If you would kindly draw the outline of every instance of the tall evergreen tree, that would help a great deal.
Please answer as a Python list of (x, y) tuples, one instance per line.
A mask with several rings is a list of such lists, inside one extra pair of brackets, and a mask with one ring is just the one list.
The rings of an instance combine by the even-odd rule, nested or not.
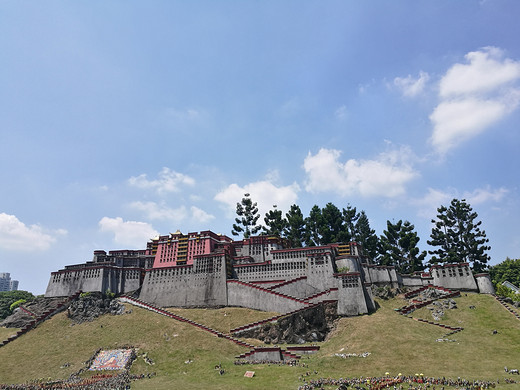
[(320, 233), (322, 240), (322, 244), (326, 244), (340, 242), (342, 237), (343, 225), (343, 216), (341, 212), (334, 204), (329, 202), (322, 210), (322, 220), (323, 222), (320, 228)]
[(323, 221), (322, 213), (321, 209), (318, 205), (314, 205), (310, 211), (309, 216), (305, 220), (305, 244), (308, 246), (317, 246), (322, 245), (321, 235), (320, 233), (322, 229)]
[(357, 220), (354, 226), (353, 235), (352, 240), (357, 242), (361, 244), (364, 252), (371, 260), (375, 259), (378, 253), (378, 243), (379, 239), (375, 233), (375, 230), (371, 229), (368, 218), (366, 215), (365, 211), (361, 211), (356, 218)]
[(301, 247), (305, 239), (305, 220), (299, 206), (294, 203), (286, 214), (286, 218), (285, 219), (286, 223), (284, 231), (284, 236), (289, 242), (292, 247)]
[(257, 222), (259, 218), (257, 203), (252, 201), (249, 193), (246, 193), (240, 202), (237, 203), (236, 209), (236, 213), (239, 218), (235, 218), (235, 222), (236, 222), (233, 226), (232, 234), (237, 236), (242, 232), (244, 238), (248, 238), (252, 235), (256, 234), (261, 228), (261, 226), (257, 226)]
[(453, 199), (449, 207), (441, 206), (438, 210), (437, 220), (432, 220), (433, 226), (431, 236), (431, 240), (427, 241), (429, 245), (439, 248), (428, 252), (432, 255), (430, 262), (431, 264), (446, 263), (469, 263), (475, 272), (481, 272), (485, 270), (490, 257), (486, 252), (491, 248), (486, 244), (490, 241), (486, 237), (485, 231), (480, 229), (481, 221), (475, 221), (478, 215), (465, 200)]
[(273, 209), (266, 213), (264, 219), (265, 225), (266, 226), (262, 227), (264, 233), (281, 237), (286, 227), (287, 221), (283, 217), (282, 211), (277, 209), (277, 205), (273, 205)]
[(401, 273), (406, 274), (424, 270), (423, 261), (426, 255), (426, 251), (421, 252), (417, 246), (420, 239), (414, 229), (414, 225), (407, 221), (399, 220), (395, 225), (387, 220), (387, 230), (385, 230), (379, 241), (379, 254), (380, 252), (379, 263), (382, 265), (393, 265)]
[(339, 241), (344, 242), (349, 242), (355, 240), (354, 238), (356, 229), (356, 224), (360, 216), (355, 207), (353, 207), (349, 204), (346, 209), (344, 208), (342, 209), (343, 223), (343, 229), (339, 237)]

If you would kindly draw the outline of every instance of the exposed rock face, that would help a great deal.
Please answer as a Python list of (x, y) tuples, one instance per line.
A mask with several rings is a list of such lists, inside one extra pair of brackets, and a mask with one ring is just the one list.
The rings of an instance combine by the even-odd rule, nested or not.
[(456, 309), (457, 305), (455, 301), (454, 300), (450, 298), (451, 299), (445, 299), (441, 301), (437, 301), (433, 302), (431, 306), (429, 308), (431, 311), (432, 316), (435, 321), (440, 321), (444, 315), (445, 311), (445, 310)]
[(388, 299), (392, 298), (401, 293), (401, 291), (399, 288), (395, 289), (393, 289), (389, 286), (380, 286), (372, 285), (372, 292), (374, 296), (384, 300), (388, 300)]
[(114, 299), (109, 298), (99, 293), (89, 293), (91, 294), (81, 296), (76, 300), (72, 302), (67, 310), (68, 317), (76, 324), (93, 321), (100, 316), (106, 314), (118, 315), (123, 314), (125, 310), (124, 306)]
[[(45, 312), (50, 310), (54, 310), (67, 298), (47, 298), (39, 297), (28, 303), (22, 305), (27, 311), (22, 310), (21, 308), (17, 308), (14, 313), (5, 319), (0, 325), (1, 326), (9, 328), (21, 328), (23, 327)], [(32, 313), (33, 315), (29, 314), (28, 312)]]
[(260, 340), (267, 344), (279, 344), (283, 343), (294, 344), (301, 344), (307, 342), (312, 342), (323, 341), (332, 328), (334, 320), (337, 318), (336, 305), (327, 303), (313, 308), (296, 313), (280, 319), (275, 323), (266, 324), (254, 329), (240, 333), (240, 337), (255, 338)]

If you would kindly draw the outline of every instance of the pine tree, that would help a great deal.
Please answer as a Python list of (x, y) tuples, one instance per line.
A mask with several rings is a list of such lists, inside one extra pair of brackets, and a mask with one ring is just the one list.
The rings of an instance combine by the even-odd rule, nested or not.
[(366, 215), (365, 211), (361, 211), (357, 216), (357, 220), (354, 226), (352, 240), (357, 242), (361, 244), (364, 253), (368, 258), (372, 260), (376, 258), (377, 254), (378, 247), (378, 243), (379, 239), (375, 233), (375, 230), (371, 229), (369, 221)]
[(453, 199), (449, 207), (441, 206), (438, 210), (437, 220), (431, 220), (434, 225), (432, 229), (431, 240), (427, 241), (429, 245), (439, 248), (428, 252), (433, 255), (430, 261), (431, 264), (446, 263), (469, 263), (475, 272), (481, 272), (485, 270), (490, 257), (486, 252), (491, 248), (486, 244), (490, 241), (486, 237), (486, 232), (480, 229), (481, 221), (475, 222), (478, 215), (465, 200)]
[(306, 226), (305, 225), (305, 220), (299, 206), (294, 203), (286, 214), (286, 219), (285, 217), (286, 225), (284, 231), (284, 236), (288, 241), (291, 247), (301, 247), (305, 239)]
[(319, 206), (314, 205), (310, 211), (309, 216), (305, 220), (305, 244), (308, 246), (317, 246), (322, 245), (321, 235), (320, 232), (322, 229), (323, 221), (322, 212)]
[(343, 216), (340, 210), (334, 204), (329, 202), (322, 210), (322, 224), (320, 227), (320, 233), (322, 240), (322, 245), (332, 243), (341, 242), (343, 227)]
[(261, 226), (257, 226), (256, 224), (259, 218), (257, 203), (252, 201), (249, 193), (246, 193), (240, 202), (237, 203), (236, 209), (236, 213), (239, 217), (234, 219), (236, 223), (233, 226), (232, 234), (237, 236), (242, 232), (244, 238), (248, 238), (252, 235), (256, 234), (261, 228)]
[(414, 226), (408, 221), (399, 220), (395, 225), (387, 220), (387, 228), (379, 240), (379, 257), (378, 262), (382, 265), (393, 265), (401, 273), (406, 274), (424, 270), (423, 261), (426, 255), (426, 251), (421, 252), (417, 246), (420, 239), (414, 230)]
[(283, 218), (282, 211), (277, 209), (277, 205), (273, 205), (274, 209), (265, 214), (264, 221), (266, 226), (262, 228), (265, 234), (281, 237), (285, 228), (288, 222)]
[(357, 212), (355, 207), (353, 207), (349, 204), (346, 209), (344, 208), (342, 209), (343, 223), (343, 229), (341, 235), (340, 233), (339, 241), (344, 242), (349, 242), (355, 240), (354, 237), (356, 229), (356, 223), (360, 217), (360, 214)]

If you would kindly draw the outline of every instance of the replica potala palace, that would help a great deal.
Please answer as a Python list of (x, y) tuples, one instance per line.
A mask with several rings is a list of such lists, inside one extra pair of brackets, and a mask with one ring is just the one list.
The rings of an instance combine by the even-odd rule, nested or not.
[(285, 248), (283, 239), (272, 236), (255, 236), (235, 242), (229, 237), (208, 231), (184, 234), (178, 232), (156, 237), (148, 242), (145, 250), (94, 251), (93, 261), (68, 266), (51, 274), (45, 297), (71, 296), (78, 291), (89, 292), (110, 292), (118, 294), (133, 294), (143, 301), (163, 307), (204, 307), (235, 306), (284, 313), (300, 309), (318, 302), (329, 301), (337, 302), (337, 314), (349, 316), (367, 313), (376, 309), (371, 291), (373, 286), (408, 287), (413, 288), (431, 285), (448, 289), (488, 293), (495, 293), (488, 274), (473, 275), (467, 263), (461, 263), (430, 267), (430, 271), (412, 275), (401, 275), (391, 266), (373, 266), (369, 259), (363, 256), (361, 247), (354, 242), (302, 248)]

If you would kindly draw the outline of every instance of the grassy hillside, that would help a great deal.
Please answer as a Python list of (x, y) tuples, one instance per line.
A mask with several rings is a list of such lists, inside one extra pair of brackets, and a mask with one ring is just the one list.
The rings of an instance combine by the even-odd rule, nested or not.
[[(131, 368), (133, 373), (156, 373), (156, 377), (133, 382), (132, 389), (169, 389), (173, 386), (186, 389), (204, 388), (221, 389), (261, 389), (270, 388), (295, 389), (302, 384), (298, 377), (311, 372), (306, 378), (328, 377), (381, 376), (388, 371), (393, 375), (422, 373), (427, 376), (439, 376), (494, 380), (506, 377), (503, 367), (520, 368), (520, 322), (489, 296), (470, 294), (455, 299), (459, 308), (446, 312), (443, 323), (462, 327), (466, 330), (449, 337), (455, 342), (436, 342), (447, 332), (441, 328), (419, 322), (396, 313), (393, 309), (404, 305), (404, 300), (396, 298), (388, 301), (378, 301), (379, 310), (371, 315), (340, 319), (335, 330), (321, 346), (319, 353), (301, 360), (307, 367), (267, 365), (234, 366), (235, 356), (247, 350), (192, 326), (131, 306), (132, 313), (119, 316), (105, 316), (94, 322), (72, 326), (63, 312), (27, 334), (0, 349), (0, 383), (18, 383), (37, 378), (65, 378), (80, 369), (98, 348), (110, 349), (128, 345), (139, 348), (138, 353), (146, 352), (156, 365), (149, 366), (139, 357)], [(235, 308), (226, 308), (217, 310), (199, 309), (195, 310), (175, 309), (176, 313), (223, 331), (236, 326), (269, 317), (273, 314)], [(367, 358), (340, 358), (335, 353), (356, 353), (371, 352)], [(428, 309), (422, 309), (414, 313), (413, 317), (431, 319)], [(220, 362), (227, 373), (221, 376), (214, 368)], [(256, 371), (255, 378), (243, 378), (246, 370)], [(0, 336), (11, 334), (12, 330), (0, 329)], [(501, 385), (505, 389), (512, 389), (515, 385)], [(59, 368), (69, 362), (69, 367)], [(492, 334), (494, 328), (499, 334)]]

